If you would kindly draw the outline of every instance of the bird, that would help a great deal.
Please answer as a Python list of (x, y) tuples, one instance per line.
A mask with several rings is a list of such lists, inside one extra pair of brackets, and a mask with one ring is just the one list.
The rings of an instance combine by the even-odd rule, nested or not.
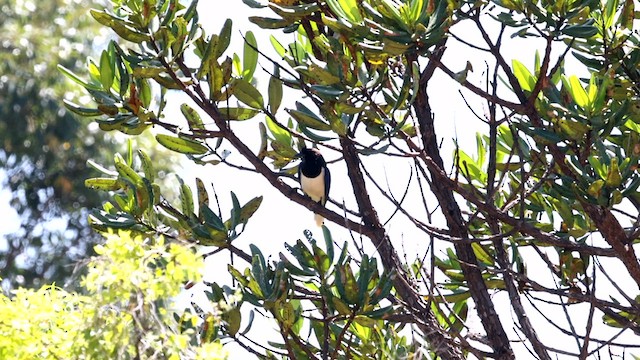
[[(331, 176), (325, 160), (319, 150), (315, 148), (304, 148), (295, 156), (301, 160), (298, 169), (298, 178), (303, 192), (314, 201), (319, 203), (324, 206), (328, 198), (331, 182)], [(314, 216), (317, 226), (322, 226), (324, 222), (324, 218), (318, 214)]]

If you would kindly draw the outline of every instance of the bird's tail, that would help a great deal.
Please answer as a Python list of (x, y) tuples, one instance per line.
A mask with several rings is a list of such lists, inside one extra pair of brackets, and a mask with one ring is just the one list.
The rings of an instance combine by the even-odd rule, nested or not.
[(314, 214), (314, 216), (317, 226), (320, 227), (322, 226), (324, 222), (324, 218), (320, 215), (318, 214)]

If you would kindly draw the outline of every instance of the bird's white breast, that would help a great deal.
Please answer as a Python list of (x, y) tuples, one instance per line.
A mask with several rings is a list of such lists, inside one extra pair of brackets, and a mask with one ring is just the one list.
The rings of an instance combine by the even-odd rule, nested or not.
[(317, 177), (313, 178), (309, 178), (301, 175), (301, 186), (303, 191), (313, 200), (317, 202), (320, 201), (324, 201), (325, 192), (324, 175), (325, 170), (323, 168), (320, 173)]

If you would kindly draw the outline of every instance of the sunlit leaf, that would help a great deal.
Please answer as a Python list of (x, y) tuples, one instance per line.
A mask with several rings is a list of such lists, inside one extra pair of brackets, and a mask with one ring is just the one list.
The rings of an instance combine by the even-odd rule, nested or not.
[(243, 79), (235, 79), (232, 84), (233, 88), (233, 93), (237, 99), (246, 105), (253, 108), (258, 109), (264, 109), (264, 101), (261, 93), (250, 83)]
[(160, 144), (169, 149), (173, 151), (185, 154), (191, 154), (195, 155), (204, 154), (209, 151), (207, 147), (198, 142), (194, 140), (186, 139), (169, 135), (161, 134), (156, 135), (156, 139)]

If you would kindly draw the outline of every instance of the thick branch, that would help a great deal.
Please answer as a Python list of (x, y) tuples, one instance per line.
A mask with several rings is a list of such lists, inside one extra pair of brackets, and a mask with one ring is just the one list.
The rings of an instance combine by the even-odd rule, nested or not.
[[(502, 359), (510, 359), (515, 357), (510, 346), (508, 338), (494, 307), (487, 288), (482, 277), (482, 273), (478, 267), (478, 261), (470, 244), (460, 243), (454, 243), (454, 247), (460, 260), (462, 269), (473, 299), (478, 309), (478, 313), (496, 357)], [(420, 128), (420, 132), (425, 154), (432, 159), (441, 171), (444, 167), (437, 141), (432, 114), (426, 89), (426, 84), (433, 73), (433, 64), (439, 64), (442, 51), (430, 59), (430, 64), (421, 77), (421, 84), (413, 106)], [(439, 181), (432, 181), (432, 190), (438, 201), (446, 219), (451, 235), (455, 237), (466, 238), (468, 234), (460, 209), (451, 190), (443, 183)], [(436, 169), (429, 168), (430, 173)], [(410, 63), (416, 59), (409, 59)]]
[(371, 230), (371, 234), (367, 236), (371, 239), (379, 253), (385, 269), (392, 270), (398, 274), (394, 280), (394, 286), (400, 297), (409, 305), (411, 310), (418, 313), (426, 325), (422, 327), (429, 344), (438, 355), (446, 359), (463, 358), (458, 347), (454, 345), (450, 337), (444, 332), (423, 300), (408, 280), (408, 276), (403, 269), (403, 265), (393, 247), (387, 233), (381, 224), (369, 197), (364, 178), (360, 165), (358, 154), (353, 142), (348, 137), (341, 137), (340, 142), (343, 149), (343, 156), (348, 169), (348, 173), (365, 227)]
[(628, 242), (624, 229), (609, 209), (603, 208), (599, 208), (593, 204), (582, 204), (585, 211), (589, 216), (597, 225), (599, 230), (609, 245), (611, 245), (617, 256), (625, 265), (631, 276), (640, 288), (640, 265), (633, 248)]

